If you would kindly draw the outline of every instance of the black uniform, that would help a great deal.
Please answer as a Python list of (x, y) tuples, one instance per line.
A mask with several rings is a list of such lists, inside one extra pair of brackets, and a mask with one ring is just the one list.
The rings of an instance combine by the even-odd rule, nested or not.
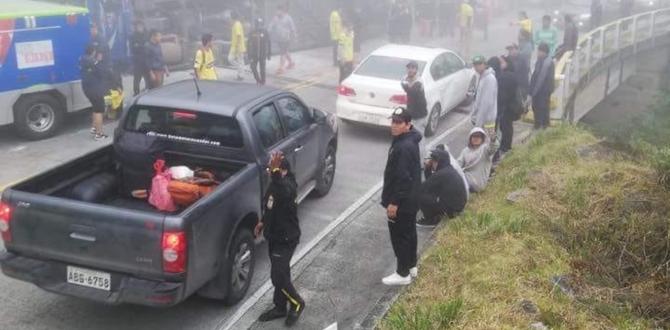
[(291, 281), (290, 268), (290, 261), (297, 246), (301, 235), (297, 213), (297, 184), (294, 176), (290, 173), (282, 178), (281, 172), (273, 172), (272, 181), (264, 200), (264, 215), (262, 219), (264, 226), (264, 235), (269, 244), (269, 252), (271, 264), (271, 280), (275, 288), (273, 301), (277, 310), (286, 311), (287, 301), (294, 311), (300, 311), (304, 306), (304, 301), (297, 292)]
[(395, 137), (390, 148), (384, 176), (384, 182), (381, 205), (385, 208), (392, 204), (398, 206), (397, 218), (388, 220), (391, 241), (397, 260), (397, 273), (404, 277), (408, 275), (410, 269), (416, 266), (417, 260), (417, 248), (416, 215), (419, 209), (416, 197), (421, 184), (421, 164), (419, 146), (422, 136), (414, 127), (410, 132)]
[(265, 84), (266, 80), (266, 61), (271, 60), (271, 41), (269, 32), (264, 28), (260, 28), (251, 32), (251, 33), (248, 39), (247, 53), (249, 57), (250, 65), (256, 81), (260, 84)]
[(413, 119), (418, 119), (426, 117), (428, 113), (427, 102), (423, 85), (421, 81), (418, 79), (411, 83), (404, 79), (401, 83), (402, 88), (406, 92), (407, 96), (407, 110), (411, 115)]
[(150, 81), (145, 58), (145, 47), (148, 40), (148, 35), (144, 32), (136, 32), (132, 35), (130, 43), (133, 65), (133, 86), (134, 96), (140, 93), (140, 84), (143, 78), (147, 87)]
[(95, 113), (104, 113), (105, 107), (104, 97), (108, 93), (110, 85), (110, 75), (109, 68), (105, 66), (104, 62), (97, 60), (91, 56), (83, 55), (80, 60), (80, 72), (82, 79), (81, 85), (85, 95), (92, 105), (92, 111)]
[(419, 201), (420, 207), (426, 219), (432, 219), (445, 214), (450, 218), (463, 211), (467, 202), (467, 193), (463, 177), (451, 166), (449, 153), (445, 151), (438, 152), (438, 165), (435, 173), (429, 168), (425, 168), (425, 173), (426, 181), (422, 184), (419, 195)]

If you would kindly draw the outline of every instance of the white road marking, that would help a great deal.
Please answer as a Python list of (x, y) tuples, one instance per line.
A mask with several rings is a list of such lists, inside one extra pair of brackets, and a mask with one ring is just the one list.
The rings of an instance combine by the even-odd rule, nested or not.
[(9, 152), (18, 152), (26, 149), (28, 147), (24, 145), (21, 145), (10, 149), (9, 148)]
[[(383, 184), (383, 179), (376, 184), (361, 197), (352, 204), (332, 222), (325, 228), (313, 239), (298, 252), (291, 260), (291, 266), (293, 266), (308, 254), (323, 239), (339, 225), (343, 222), (382, 188)], [(236, 323), (272, 288), (271, 280), (267, 280), (264, 284), (255, 291), (253, 295), (248, 298), (244, 302), (231, 317), (226, 320), (222, 325), (217, 328), (219, 330), (231, 330)], [(435, 147), (442, 140), (453, 133), (463, 125), (470, 121), (470, 116), (468, 115), (454, 126), (435, 138), (425, 146), (430, 150)]]

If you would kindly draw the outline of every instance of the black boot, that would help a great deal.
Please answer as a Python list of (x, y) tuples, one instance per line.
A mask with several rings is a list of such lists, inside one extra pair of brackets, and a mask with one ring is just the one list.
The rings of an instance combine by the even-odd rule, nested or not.
[(298, 320), (303, 312), (305, 308), (305, 304), (303, 300), (298, 307), (291, 306), (288, 313), (285, 323), (286, 326), (293, 326)]
[(275, 307), (263, 313), (258, 319), (259, 322), (266, 322), (285, 317), (287, 314), (285, 310), (283, 311), (279, 309)]

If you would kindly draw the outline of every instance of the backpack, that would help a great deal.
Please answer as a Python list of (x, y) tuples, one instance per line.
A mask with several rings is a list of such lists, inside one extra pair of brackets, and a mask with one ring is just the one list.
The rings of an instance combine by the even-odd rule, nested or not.
[(182, 207), (187, 207), (191, 205), (214, 190), (216, 186), (211, 183), (200, 184), (195, 180), (171, 180), (167, 188), (175, 204)]

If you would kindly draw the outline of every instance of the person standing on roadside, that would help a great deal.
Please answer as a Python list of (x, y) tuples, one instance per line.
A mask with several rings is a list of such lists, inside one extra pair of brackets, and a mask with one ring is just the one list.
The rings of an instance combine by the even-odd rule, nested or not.
[(555, 69), (553, 60), (550, 55), (550, 47), (545, 43), (541, 43), (538, 47), (538, 52), (536, 64), (531, 78), (530, 91), (534, 116), (534, 129), (545, 129), (549, 127), (550, 123), (550, 108), (551, 96), (554, 89)]
[[(427, 120), (428, 115), (427, 102), (424, 87), (418, 73), (419, 71), (419, 64), (415, 61), (410, 61), (406, 66), (406, 75), (401, 82), (401, 86), (407, 95), (407, 106), (406, 111), (412, 116), (413, 122), (413, 127), (422, 135), (426, 134)], [(422, 140), (420, 144), (420, 152), (422, 156), (425, 151), (424, 147), (426, 143)], [(432, 134), (436, 132), (428, 132)]]
[(459, 8), (459, 18), (461, 50), (465, 57), (469, 56), (471, 48), (473, 28), (474, 22), (474, 8), (470, 4), (470, 0), (463, 0)]
[(590, 21), (591, 29), (594, 29), (600, 26), (602, 21), (602, 13), (603, 9), (602, 4), (600, 0), (593, 0), (591, 1), (590, 10)]
[(167, 66), (164, 60), (160, 40), (161, 42), (161, 34), (156, 30), (152, 30), (150, 34), (150, 41), (146, 48), (146, 65), (149, 72), (149, 89), (154, 89), (163, 85), (165, 76), (170, 74), (169, 73)]
[(535, 45), (540, 45), (538, 44), (544, 43), (548, 46), (550, 51), (549, 54), (551, 57), (554, 53), (558, 44), (558, 32), (555, 27), (552, 26), (552, 19), (550, 15), (545, 15), (542, 19), (542, 27), (534, 31), (533, 41)]
[(301, 233), (297, 209), (297, 185), (294, 174), (291, 170), (289, 163), (281, 152), (276, 152), (271, 155), (268, 169), (271, 176), (271, 183), (264, 198), (263, 215), (254, 230), (255, 237), (260, 237), (261, 231), (268, 242), (271, 267), (271, 280), (274, 287), (274, 293), (273, 297), (274, 307), (261, 315), (258, 319), (261, 323), (285, 317), (285, 326), (291, 326), (296, 323), (304, 311), (305, 303), (295, 288), (291, 280), (290, 262), (300, 239)]
[(263, 18), (258, 18), (255, 23), (255, 29), (251, 32), (248, 43), (248, 50), (250, 65), (256, 81), (258, 85), (265, 85), (266, 81), (266, 62), (271, 60), (271, 42), (270, 35), (265, 26)]
[(518, 45), (514, 44), (506, 47), (507, 51), (508, 51), (507, 60), (511, 65), (513, 73), (516, 78), (517, 87), (519, 90), (519, 94), (525, 98), (528, 94), (529, 81), (530, 75), (530, 64), (532, 53), (532, 49), (529, 51), (521, 52)]
[(146, 87), (148, 87), (149, 83), (149, 77), (145, 59), (146, 53), (146, 45), (149, 40), (144, 23), (141, 21), (136, 21), (134, 25), (134, 30), (130, 42), (133, 66), (133, 91), (135, 96), (140, 93), (140, 85), (143, 79)]
[(332, 10), (330, 14), (329, 26), (332, 45), (333, 57), (333, 66), (338, 66), (338, 50), (340, 38), (342, 31), (342, 25), (341, 8), (337, 8)]
[(356, 37), (351, 22), (345, 20), (339, 39), (338, 56), (340, 72), (339, 81), (340, 83), (345, 79), (350, 76), (353, 71), (354, 67), (354, 43)]
[(233, 21), (231, 29), (231, 44), (228, 59), (236, 70), (236, 80), (240, 81), (244, 80), (243, 76), (244, 72), (244, 58), (246, 51), (246, 42), (244, 28), (240, 16), (237, 12), (233, 11), (231, 17)]
[(418, 204), (416, 197), (421, 185), (421, 162), (419, 150), (419, 143), (422, 139), (421, 135), (412, 125), (412, 116), (405, 108), (397, 108), (393, 111), (391, 129), (393, 141), (388, 154), (388, 158), (385, 170), (381, 204), (386, 210), (391, 242), (397, 261), (396, 271), (382, 280), (384, 285), (409, 285), (414, 277), (418, 276), (417, 259), (417, 247), (416, 216), (418, 212)]
[[(511, 25), (518, 25), (520, 29), (519, 28), (518, 41), (519, 45), (521, 45), (523, 41), (522, 42), (522, 38), (524, 39), (528, 39), (523, 37), (524, 34), (532, 35), (532, 21), (528, 16), (527, 12), (523, 11), (522, 10), (519, 14), (518, 20), (516, 22), (512, 22)], [(532, 44), (531, 47), (532, 49)]]
[(83, 91), (85, 95), (92, 105), (92, 124), (91, 133), (96, 141), (104, 140), (108, 137), (103, 130), (103, 118), (106, 107), (104, 98), (109, 90), (108, 82), (109, 80), (109, 68), (104, 65), (104, 54), (98, 51), (95, 46), (89, 45), (86, 49), (85, 53), (80, 59), (80, 70), (82, 79), (81, 84)]
[(577, 25), (574, 21), (572, 15), (566, 14), (564, 18), (565, 23), (563, 43), (558, 47), (554, 56), (558, 61), (566, 52), (575, 50), (577, 46), (579, 33)]
[(194, 70), (196, 78), (202, 80), (218, 80), (218, 77), (215, 66), (215, 60), (214, 53), (212, 47), (213, 35), (208, 33), (203, 35), (201, 39), (202, 45), (196, 52), (194, 62)]
[(457, 169), (452, 166), (451, 160), (451, 156), (444, 146), (438, 146), (436, 149), (431, 151), (430, 157), (425, 164), (424, 171), (425, 181), (421, 186), (418, 196), (419, 201), (419, 205), (424, 217), (416, 222), (418, 227), (435, 227), (440, 221), (442, 216), (446, 216), (452, 218), (457, 214), (463, 211), (467, 202), (468, 194), (464, 174), (459, 173)]
[(473, 58), (473, 65), (476, 72), (479, 76), (479, 81), (471, 119), (473, 126), (484, 129), (489, 137), (495, 136), (496, 126), (496, 122), (498, 114), (498, 85), (494, 70), (488, 66), (485, 56), (478, 55)]
[(501, 139), (498, 159), (502, 158), (503, 155), (512, 148), (513, 135), (514, 131), (514, 121), (517, 120), (517, 107), (521, 107), (518, 97), (518, 87), (517, 78), (513, 71), (514, 69), (512, 64), (508, 62), (508, 58), (504, 57), (492, 57), (488, 62), (489, 67), (494, 69), (495, 74), (498, 85), (498, 125), (502, 135)]
[(293, 19), (288, 13), (287, 7), (283, 5), (280, 5), (271, 25), (271, 30), (273, 34), (273, 38), (277, 43), (279, 47), (280, 57), (280, 65), (276, 73), (278, 75), (283, 74), (285, 69), (289, 70), (294, 68), (295, 64), (290, 54), (290, 47), (297, 37), (297, 31)]

